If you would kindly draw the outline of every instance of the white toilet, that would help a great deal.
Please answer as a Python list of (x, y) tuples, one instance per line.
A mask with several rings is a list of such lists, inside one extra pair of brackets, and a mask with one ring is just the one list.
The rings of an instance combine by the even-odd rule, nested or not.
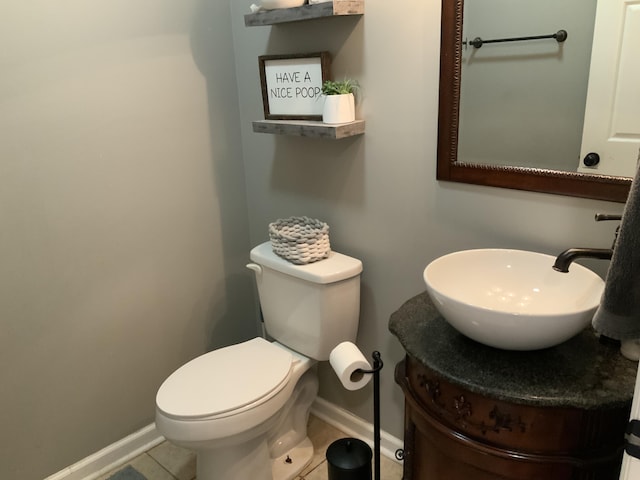
[(316, 362), (328, 360), (331, 350), (343, 341), (355, 341), (359, 317), (361, 261), (335, 252), (325, 259), (308, 265), (295, 265), (275, 255), (268, 241), (251, 250), (249, 268), (254, 270), (266, 331), (274, 342), (258, 338), (207, 353), (189, 362), (170, 375), (161, 386), (156, 396), (156, 427), (170, 442), (197, 451), (197, 480), (291, 480), (311, 461), (314, 451), (306, 432), (309, 410), (317, 394), (318, 384), (314, 366)]

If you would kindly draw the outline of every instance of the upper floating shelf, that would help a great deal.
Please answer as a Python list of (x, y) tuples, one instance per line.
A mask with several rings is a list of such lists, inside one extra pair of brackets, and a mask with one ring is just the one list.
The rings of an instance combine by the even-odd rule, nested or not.
[(360, 15), (364, 14), (364, 0), (335, 0), (322, 3), (285, 9), (265, 10), (250, 14), (244, 15), (245, 22), (245, 26), (263, 26), (291, 22), (338, 16), (356, 15)]

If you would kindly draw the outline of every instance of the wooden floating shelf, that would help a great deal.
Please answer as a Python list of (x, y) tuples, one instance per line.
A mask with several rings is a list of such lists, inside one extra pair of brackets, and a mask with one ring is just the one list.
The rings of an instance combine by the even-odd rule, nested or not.
[(299, 7), (285, 9), (263, 10), (253, 13), (244, 16), (245, 22), (245, 26), (263, 26), (291, 22), (338, 16), (359, 15), (364, 14), (364, 0), (335, 0), (311, 5), (306, 4)]
[(340, 139), (364, 134), (365, 120), (358, 120), (349, 123), (333, 125), (323, 123), (318, 121), (278, 120), (261, 120), (253, 122), (253, 131), (257, 133), (261, 133), (310, 137), (333, 139)]

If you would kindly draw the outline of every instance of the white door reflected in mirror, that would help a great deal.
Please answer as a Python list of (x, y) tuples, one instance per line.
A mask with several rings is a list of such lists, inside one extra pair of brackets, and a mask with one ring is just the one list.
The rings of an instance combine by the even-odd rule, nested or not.
[[(593, 173), (617, 176), (634, 177), (637, 170), (637, 164), (640, 154), (640, 78), (640, 64), (637, 60), (637, 49), (640, 44), (640, 3), (636, 0), (608, 0), (598, 1), (596, 13), (592, 53), (581, 150), (578, 171), (582, 173)], [(585, 165), (585, 158), (593, 152), (600, 158), (587, 163), (597, 162), (590, 166)]]

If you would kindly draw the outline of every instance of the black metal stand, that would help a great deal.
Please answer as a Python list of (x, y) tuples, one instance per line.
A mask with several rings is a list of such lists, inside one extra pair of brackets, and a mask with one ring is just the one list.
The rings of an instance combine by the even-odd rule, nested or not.
[(381, 355), (377, 350), (372, 353), (373, 362), (374, 361), (372, 370), (359, 370), (360, 373), (369, 374), (373, 374), (374, 402), (374, 480), (380, 480), (380, 427), (380, 371), (383, 367)]
[[(328, 480), (371, 480), (371, 449), (367, 443), (355, 438), (345, 438), (334, 441), (327, 449)], [(380, 480), (381, 471), (380, 462), (380, 371), (384, 365), (379, 352), (375, 350), (372, 354), (373, 360), (373, 368), (369, 370), (358, 369), (353, 373), (364, 374), (373, 374), (374, 385), (374, 480)]]

